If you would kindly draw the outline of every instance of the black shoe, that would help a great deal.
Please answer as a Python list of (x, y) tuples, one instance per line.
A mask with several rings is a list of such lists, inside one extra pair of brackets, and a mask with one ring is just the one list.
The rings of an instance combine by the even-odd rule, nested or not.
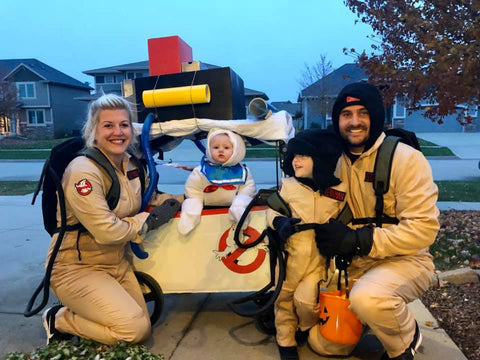
[(414, 337), (411, 343), (407, 349), (406, 348), (405, 352), (398, 356), (393, 358), (390, 358), (386, 352), (383, 354), (381, 360), (413, 360), (416, 353), (421, 344), (422, 340), (422, 336), (419, 330), (419, 328), (417, 322), (415, 322), (415, 332)]
[(71, 340), (74, 335), (62, 333), (55, 328), (55, 316), (58, 311), (64, 306), (60, 305), (56, 305), (52, 307), (47, 309), (42, 313), (43, 325), (46, 331), (47, 339), (47, 345), (52, 342), (55, 341)]
[(280, 359), (283, 360), (299, 360), (299, 357), (298, 352), (296, 346), (283, 347), (278, 345), (279, 350), (280, 354)]
[(309, 329), (303, 331), (299, 329), (298, 329), (295, 334), (295, 339), (297, 343), (298, 346), (304, 346), (307, 342), (309, 334)]

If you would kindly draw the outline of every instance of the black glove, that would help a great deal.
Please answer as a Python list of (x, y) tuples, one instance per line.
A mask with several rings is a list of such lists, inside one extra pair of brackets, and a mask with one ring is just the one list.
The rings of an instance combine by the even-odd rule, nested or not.
[(350, 254), (351, 255), (339, 255), (335, 256), (335, 267), (340, 270), (346, 270), (350, 265), (352, 261), (352, 257), (354, 257)]
[(153, 230), (166, 223), (180, 210), (181, 204), (175, 199), (171, 198), (166, 200), (160, 205), (155, 207), (147, 218), (145, 222), (148, 228), (147, 232), (148, 231)]
[(365, 227), (354, 230), (338, 221), (332, 219), (327, 223), (318, 225), (315, 229), (317, 246), (321, 254), (327, 257), (332, 257), (336, 255), (358, 255), (363, 256), (368, 255), (372, 247), (373, 241), (373, 227)]
[(279, 236), (283, 242), (286, 242), (291, 235), (295, 232), (294, 228), (295, 224), (299, 223), (302, 220), (298, 218), (293, 218), (280, 216), (276, 216), (273, 221), (273, 225)]

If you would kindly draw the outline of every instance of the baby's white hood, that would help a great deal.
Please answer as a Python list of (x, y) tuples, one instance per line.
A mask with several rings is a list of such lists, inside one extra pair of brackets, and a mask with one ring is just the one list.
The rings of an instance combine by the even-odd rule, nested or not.
[(212, 138), (216, 135), (221, 134), (226, 134), (229, 138), (233, 146), (233, 152), (231, 158), (222, 165), (225, 166), (233, 166), (237, 164), (244, 159), (246, 152), (245, 142), (241, 136), (229, 130), (219, 129), (211, 129), (208, 134), (207, 140), (206, 153), (206, 159), (210, 162), (215, 164), (219, 164), (219, 162), (214, 160), (211, 155), (210, 148), (210, 142)]

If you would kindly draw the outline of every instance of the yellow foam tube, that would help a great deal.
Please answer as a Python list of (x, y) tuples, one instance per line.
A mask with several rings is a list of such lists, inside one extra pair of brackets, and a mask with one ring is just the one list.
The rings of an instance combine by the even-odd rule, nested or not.
[(148, 108), (172, 106), (208, 103), (210, 102), (210, 91), (208, 83), (202, 85), (198, 85), (178, 87), (160, 89), (148, 90), (143, 91), (142, 96), (144, 105)]

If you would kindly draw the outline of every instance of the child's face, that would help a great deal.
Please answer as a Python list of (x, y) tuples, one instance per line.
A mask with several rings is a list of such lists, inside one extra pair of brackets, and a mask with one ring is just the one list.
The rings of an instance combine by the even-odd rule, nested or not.
[(310, 156), (304, 155), (300, 155), (296, 154), (293, 159), (292, 162), (292, 166), (294, 170), (295, 174), (295, 177), (302, 178), (306, 178), (313, 179), (313, 160)]
[(221, 163), (224, 163), (229, 160), (233, 153), (233, 146), (227, 134), (218, 134), (213, 137), (210, 142), (210, 152), (213, 160), (217, 161)]

